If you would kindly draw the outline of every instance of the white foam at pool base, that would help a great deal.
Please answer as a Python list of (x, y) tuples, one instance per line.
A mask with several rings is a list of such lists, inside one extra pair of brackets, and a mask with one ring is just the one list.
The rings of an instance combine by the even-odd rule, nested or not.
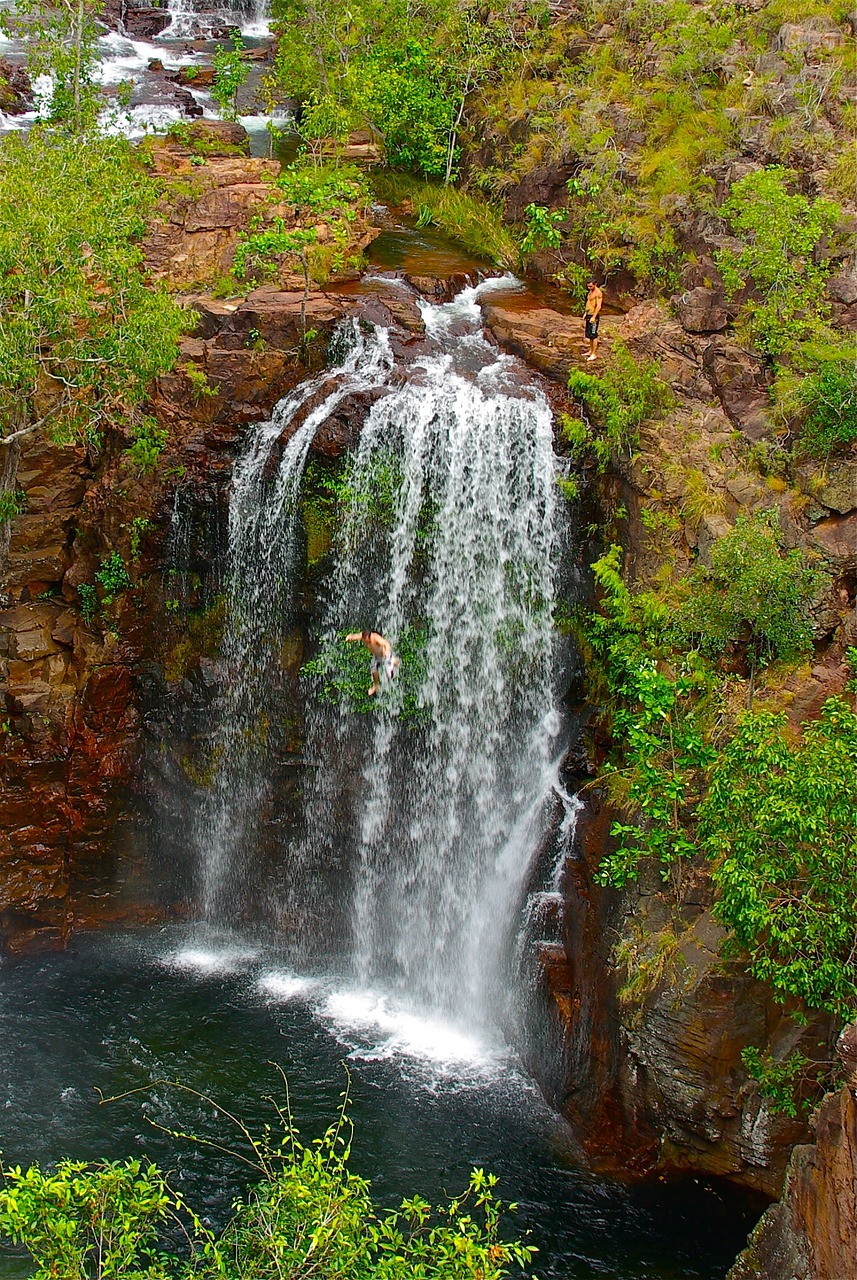
[(245, 968), (259, 957), (258, 950), (233, 946), (221, 948), (188, 947), (169, 953), (162, 958), (162, 963), (169, 968), (207, 975), (214, 974), (224, 975), (237, 972)]
[(505, 1047), (486, 1038), (468, 1034), (450, 1022), (399, 1007), (388, 996), (376, 991), (353, 989), (331, 989), (329, 984), (318, 979), (287, 972), (274, 971), (258, 977), (256, 988), (272, 1004), (303, 1000), (314, 1015), (342, 1045), (350, 1050), (349, 1057), (356, 1060), (372, 1061), (405, 1058), (421, 1063), (442, 1074), (492, 1076), (508, 1063)]

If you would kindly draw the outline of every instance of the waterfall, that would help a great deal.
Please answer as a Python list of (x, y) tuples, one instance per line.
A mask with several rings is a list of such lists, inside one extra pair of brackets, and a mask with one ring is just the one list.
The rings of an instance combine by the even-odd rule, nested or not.
[[(351, 350), (339, 366), (290, 395), (257, 433), (236, 468), (230, 509), (226, 660), (231, 682), (223, 693), (214, 787), (195, 824), (196, 842), (204, 863), (203, 901), (209, 920), (228, 921), (265, 801), (265, 725), (276, 719), (277, 654), (292, 617), (291, 591), (298, 574), (298, 487), (315, 431), (347, 394), (376, 388), (347, 475), (347, 501), (319, 611), (320, 661), (328, 676), (307, 688), (303, 836), (286, 852), (287, 873), (278, 887), (278, 915), (295, 948), (305, 955), (338, 949), (356, 983), (393, 993), (418, 1008), (486, 1025), (497, 1021), (532, 859), (539, 848), (555, 797), (557, 718), (552, 693), (554, 572), (557, 544), (552, 417), (548, 402), (518, 361), (500, 353), (482, 335), (478, 297), (491, 281), (443, 306), (422, 305), (427, 337), (424, 355), (395, 364), (383, 329), (366, 336), (354, 325)], [(401, 674), (370, 703), (367, 651), (343, 641), (344, 633), (366, 627), (382, 632), (402, 656)], [(362, 683), (335, 702), (324, 699), (346, 667)], [(276, 441), (287, 439), (276, 469), (271, 466)]]
[(268, 0), (215, 0), (168, 0), (168, 10), (171, 20), (170, 26), (161, 34), (167, 39), (182, 39), (211, 38), (212, 34), (236, 28), (244, 35), (256, 36), (268, 34)]
[[(350, 349), (342, 362), (320, 376), (306, 382), (278, 403), (271, 419), (257, 430), (234, 472), (229, 513), (225, 635), (223, 653), (226, 676), (218, 708), (218, 726), (212, 749), (213, 780), (193, 824), (191, 839), (202, 873), (202, 904), (206, 921), (227, 926), (240, 915), (251, 850), (261, 817), (267, 786), (268, 736), (277, 718), (280, 649), (293, 620), (293, 587), (296, 575), (298, 494), (308, 450), (316, 431), (347, 395), (382, 385), (392, 361), (385, 333), (379, 331), (367, 339), (355, 324), (350, 331)], [(270, 467), (277, 445), (283, 446), (277, 467)]]

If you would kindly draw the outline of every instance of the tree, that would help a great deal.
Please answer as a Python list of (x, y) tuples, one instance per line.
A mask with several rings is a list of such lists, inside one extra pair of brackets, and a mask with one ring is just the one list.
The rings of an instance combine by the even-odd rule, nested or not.
[(785, 714), (756, 711), (745, 715), (713, 771), (709, 791), (699, 810), (699, 843), (714, 861), (714, 877), (721, 894), (715, 910), (749, 952), (751, 972), (784, 996), (796, 996), (812, 1007), (826, 1010), (845, 1019), (853, 1017), (857, 993), (857, 714), (839, 697), (827, 700), (817, 721), (802, 725), (803, 742), (790, 742)]
[(450, 182), (456, 167), (459, 135), (469, 95), (488, 78), (499, 75), (516, 43), (511, 12), (490, 13), (472, 3), (458, 3), (454, 0), (429, 0), (418, 6), (403, 0), (357, 0), (345, 7), (336, 0), (274, 0), (274, 20), (282, 33), (273, 74), (279, 88), (304, 103), (303, 135), (317, 137), (324, 121), (338, 139), (356, 127), (368, 127), (385, 139), (389, 163)]
[(715, 258), (728, 292), (733, 294), (749, 285), (755, 291), (742, 308), (741, 320), (752, 342), (765, 354), (775, 359), (821, 331), (828, 309), (823, 295), (830, 266), (822, 245), (841, 215), (837, 206), (830, 201), (789, 192), (789, 183), (796, 175), (780, 166), (755, 171), (734, 183), (722, 210), (734, 233), (745, 241), (740, 251), (725, 247)]
[(825, 581), (824, 575), (808, 566), (800, 550), (785, 551), (776, 508), (750, 515), (739, 515), (732, 530), (716, 541), (711, 551), (711, 569), (700, 566), (688, 576), (689, 597), (677, 617), (677, 633), (711, 657), (718, 657), (730, 643), (746, 643), (753, 668), (777, 658), (789, 661), (809, 653), (812, 645), (812, 631), (809, 607)]
[(141, 242), (159, 192), (124, 139), (88, 135), (85, 146), (69, 135), (36, 130), (27, 138), (12, 134), (0, 145), (0, 447), (42, 428), (58, 439), (84, 438), (96, 444), (105, 427), (127, 420), (133, 426), (152, 379), (170, 368), (176, 359), (178, 338), (186, 323), (185, 312), (161, 289), (148, 286), (143, 276)]
[(7, 28), (22, 39), (26, 45), (28, 68), (32, 77), (48, 76), (52, 87), (42, 111), (44, 121), (80, 137), (95, 123), (103, 102), (97, 78), (98, 60), (98, 28), (96, 17), (101, 10), (97, 0), (18, 0), (14, 18), (6, 20)]
[(212, 60), (214, 75), (211, 92), (225, 119), (235, 121), (238, 117), (238, 94), (249, 73), (249, 66), (244, 55), (245, 47), (239, 30), (234, 30), (232, 34), (232, 48), (218, 45), (214, 52)]

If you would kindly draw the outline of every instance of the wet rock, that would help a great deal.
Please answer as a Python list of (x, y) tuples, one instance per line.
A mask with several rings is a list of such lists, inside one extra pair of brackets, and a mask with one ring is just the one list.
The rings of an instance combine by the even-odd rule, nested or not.
[[(197, 90), (210, 88), (214, 80), (214, 68), (210, 65), (198, 65), (194, 64), (189, 66), (183, 66), (174, 71), (165, 72), (165, 79), (187, 89)], [(158, 70), (163, 71), (163, 65), (159, 63)], [(152, 62), (149, 63), (150, 69), (152, 69)]]
[(239, 151), (249, 155), (249, 136), (243, 126), (237, 123), (206, 118), (197, 121), (189, 128), (189, 137), (193, 143), (202, 144), (206, 149), (205, 153), (211, 158), (223, 154), (229, 155)]
[(25, 67), (16, 64), (5, 58), (0, 58), (0, 111), (8, 115), (20, 115), (30, 110), (32, 106), (32, 86), (30, 77)]
[[(481, 307), (486, 326), (499, 344), (541, 371), (565, 384), (571, 367), (582, 366), (586, 352), (584, 345), (583, 320), (563, 315), (547, 307), (533, 306), (516, 306), (514, 300), (497, 302), (482, 300)], [(618, 322), (615, 317), (604, 317), (602, 321), (602, 352), (609, 350), (611, 331)]]
[(172, 15), (166, 8), (124, 7), (123, 24), (126, 33), (133, 38), (141, 40), (150, 40), (164, 32), (172, 21)]
[(836, 1050), (845, 1074), (845, 1083), (836, 1091), (826, 1095), (813, 1121), (813, 1142), (795, 1147), (790, 1160), (783, 1198), (765, 1212), (726, 1280), (845, 1280), (854, 1274), (857, 1219), (857, 1077), (855, 1057), (857, 1025), (852, 1024), (843, 1031)]

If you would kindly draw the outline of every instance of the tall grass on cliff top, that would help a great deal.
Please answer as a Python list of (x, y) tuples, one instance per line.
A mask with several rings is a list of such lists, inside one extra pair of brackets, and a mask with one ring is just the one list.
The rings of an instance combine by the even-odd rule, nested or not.
[[(206, 1226), (156, 1166), (139, 1159), (94, 1163), (61, 1161), (54, 1170), (5, 1168), (0, 1183), (0, 1233), (26, 1248), (36, 1265), (35, 1279), (90, 1280), (277, 1280), (499, 1280), (528, 1263), (535, 1250), (522, 1242), (501, 1240), (500, 1227), (506, 1207), (495, 1196), (496, 1177), (474, 1168), (465, 1192), (437, 1209), (418, 1196), (403, 1200), (398, 1211), (381, 1211), (372, 1201), (369, 1183), (349, 1170), (352, 1130), (344, 1108), (322, 1137), (302, 1143), (287, 1107), (275, 1107), (279, 1123), (257, 1138), (218, 1105), (217, 1112), (235, 1121), (240, 1134), (233, 1155), (260, 1179), (233, 1208), (233, 1216), (219, 1235)], [(180, 1251), (166, 1246), (165, 1231), (181, 1227)], [(221, 1152), (229, 1150), (217, 1142), (195, 1139)]]
[(485, 259), (509, 270), (520, 269), (521, 253), (512, 233), (504, 223), (500, 211), (483, 199), (476, 198), (450, 186), (441, 186), (399, 173), (384, 172), (373, 175), (373, 184), (380, 199), (391, 205), (411, 205), (421, 225), (435, 225), (476, 257)]
[(37, 128), (26, 138), (14, 134), (0, 143), (0, 445), (41, 428), (53, 438), (65, 440), (83, 437), (95, 445), (108, 425), (135, 420), (150, 381), (173, 366), (186, 315), (163, 289), (150, 287), (144, 277), (141, 244), (159, 192), (125, 139), (88, 135), (85, 141)]

